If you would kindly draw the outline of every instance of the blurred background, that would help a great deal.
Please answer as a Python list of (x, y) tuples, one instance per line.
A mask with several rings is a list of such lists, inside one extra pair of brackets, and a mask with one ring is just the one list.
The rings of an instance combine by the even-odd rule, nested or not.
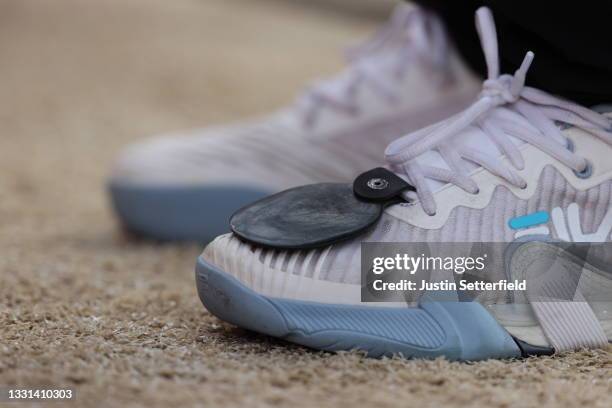
[(40, 214), (40, 219), (30, 219), (39, 229), (48, 225), (48, 211), (55, 203), (54, 217), (73, 217), (82, 212), (99, 213), (106, 204), (102, 189), (109, 165), (122, 146), (138, 138), (161, 132), (224, 122), (266, 112), (290, 102), (299, 90), (311, 80), (337, 71), (342, 65), (342, 48), (357, 42), (386, 18), (395, 2), (390, 0), (177, 0), (0, 0), (0, 117), (2, 128), (0, 144), (0, 220), (4, 231), (14, 236), (29, 222), (19, 217)]
[[(390, 0), (174, 0), (0, 0), (0, 118), (2, 126), (0, 141), (0, 219), (5, 236), (18, 243), (20, 234), (32, 228), (78, 228), (103, 221), (105, 226), (114, 222), (107, 218), (103, 185), (113, 159), (123, 146), (136, 139), (162, 132), (225, 122), (267, 112), (292, 101), (298, 91), (311, 80), (338, 71), (342, 65), (342, 49), (359, 41), (387, 17), (395, 2)], [(74, 218), (81, 214), (90, 218), (79, 223)]]

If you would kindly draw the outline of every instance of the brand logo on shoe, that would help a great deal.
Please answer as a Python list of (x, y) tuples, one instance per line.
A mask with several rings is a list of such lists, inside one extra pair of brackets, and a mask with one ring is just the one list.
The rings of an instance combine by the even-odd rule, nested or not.
[(569, 242), (605, 242), (612, 231), (612, 211), (608, 210), (596, 232), (590, 233), (584, 233), (581, 226), (580, 219), (580, 209), (577, 203), (571, 203), (567, 208), (565, 212), (561, 207), (555, 207), (550, 213), (547, 211), (540, 211), (513, 218), (508, 221), (508, 224), (511, 229), (516, 230), (513, 237), (516, 239), (526, 236), (535, 235), (540, 235), (551, 236), (550, 224), (551, 222), (558, 239)]

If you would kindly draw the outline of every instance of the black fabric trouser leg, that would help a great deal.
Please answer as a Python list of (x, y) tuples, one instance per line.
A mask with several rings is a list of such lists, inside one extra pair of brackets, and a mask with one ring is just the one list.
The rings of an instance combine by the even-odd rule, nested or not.
[(481, 6), (492, 8), (498, 33), (500, 53), (501, 72), (512, 74), (520, 65), (526, 52), (531, 49), (536, 55), (527, 77), (527, 84), (572, 100), (587, 106), (612, 102), (612, 2), (587, 0), (572, 2), (537, 0), (415, 0), (418, 4), (435, 12), (442, 18), (452, 39), (469, 66), (484, 77), (487, 72), (474, 22), (474, 11)]

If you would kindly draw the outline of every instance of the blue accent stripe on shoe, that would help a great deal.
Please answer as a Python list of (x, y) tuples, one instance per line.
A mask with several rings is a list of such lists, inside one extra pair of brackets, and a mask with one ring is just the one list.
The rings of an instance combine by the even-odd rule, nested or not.
[(549, 221), (549, 214), (546, 210), (537, 212), (518, 217), (513, 218), (508, 221), (509, 227), (513, 229), (519, 229), (533, 226), (543, 224)]

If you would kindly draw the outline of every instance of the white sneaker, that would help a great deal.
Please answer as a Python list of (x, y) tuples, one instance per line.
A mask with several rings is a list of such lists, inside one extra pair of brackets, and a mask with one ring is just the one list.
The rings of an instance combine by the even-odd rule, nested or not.
[[(515, 75), (500, 75), (495, 27), (489, 9), (478, 10), (478, 25), (489, 74), (478, 99), (469, 108), (447, 120), (394, 141), (385, 151), (390, 170), (377, 169), (379, 176), (356, 183), (347, 196), (342, 196), (342, 185), (322, 185), (289, 190), (246, 207), (231, 220), (234, 233), (221, 236), (208, 245), (199, 259), (196, 276), (200, 298), (209, 311), (230, 323), (323, 350), (362, 349), (375, 356), (401, 353), (407, 357), (438, 357), (471, 360), (543, 354), (586, 347), (605, 347), (612, 335), (612, 246), (612, 118), (523, 85), (533, 54), (529, 53)], [(362, 303), (362, 243), (444, 243), (497, 242), (497, 253), (493, 253), (490, 281), (510, 280), (533, 273), (532, 268), (544, 261), (555, 274), (544, 289), (552, 291), (574, 285), (569, 299), (548, 295), (548, 301), (523, 292), (523, 303), (514, 303), (509, 293), (480, 293), (476, 302), (451, 302), (423, 301), (414, 304)], [(550, 241), (593, 242), (603, 261), (578, 259), (572, 253), (560, 251)], [(381, 214), (376, 212), (383, 206), (359, 193), (366, 184), (372, 194), (400, 185)], [(332, 204), (324, 201), (329, 190), (338, 193)], [(442, 278), (448, 278), (444, 271), (434, 270)]]
[(397, 8), (388, 24), (371, 39), (351, 53), (349, 68), (337, 77), (314, 85), (291, 106), (266, 118), (227, 127), (219, 127), (160, 137), (130, 147), (121, 155), (112, 172), (110, 192), (117, 214), (128, 229), (155, 238), (167, 240), (181, 239), (207, 241), (227, 230), (227, 219), (238, 208), (256, 199), (292, 186), (323, 181), (348, 181), (357, 173), (380, 163), (385, 145), (403, 133), (435, 122), (464, 108), (478, 94), (478, 85), (452, 51), (440, 22), (420, 9), (402, 5)]

